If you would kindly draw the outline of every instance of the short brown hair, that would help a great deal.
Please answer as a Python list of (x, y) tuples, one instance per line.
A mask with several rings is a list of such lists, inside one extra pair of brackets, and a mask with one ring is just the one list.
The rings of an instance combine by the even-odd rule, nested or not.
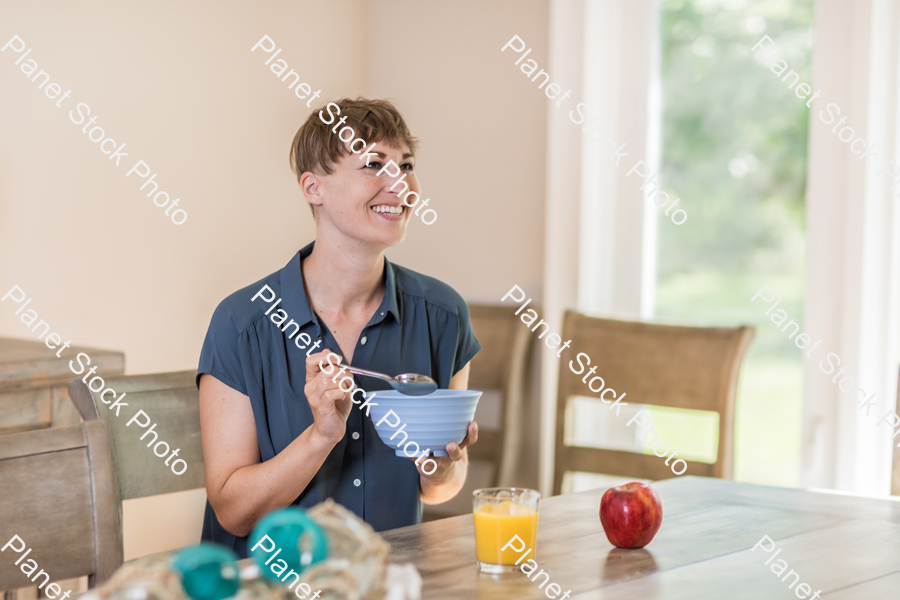
[[(338, 119), (327, 107), (333, 104), (339, 108), (338, 114), (346, 119), (342, 127), (351, 127), (355, 134), (353, 139), (360, 138), (366, 142), (366, 148), (374, 142), (382, 142), (398, 147), (404, 142), (414, 156), (419, 141), (412, 136), (403, 118), (395, 106), (388, 100), (372, 100), (359, 97), (355, 99), (346, 98), (330, 103), (313, 111), (297, 132), (292, 142), (290, 152), (290, 167), (299, 180), (304, 172), (332, 174), (337, 159), (350, 153), (349, 144), (340, 140), (337, 133), (331, 131)], [(330, 116), (332, 123), (326, 123), (319, 117), (321, 111), (325, 117)], [(356, 149), (361, 150), (358, 143)]]

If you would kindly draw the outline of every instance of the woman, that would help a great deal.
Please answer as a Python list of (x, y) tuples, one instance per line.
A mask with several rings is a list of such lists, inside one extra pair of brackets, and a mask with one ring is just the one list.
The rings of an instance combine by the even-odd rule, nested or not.
[[(467, 389), (469, 362), (481, 348), (472, 331), (466, 304), (453, 289), (437, 280), (389, 263), (383, 251), (403, 241), (411, 212), (400, 196), (421, 191), (414, 170), (416, 142), (396, 108), (384, 100), (346, 99), (329, 104), (329, 111), (314, 111), (296, 134), (291, 149), (291, 164), (316, 223), (316, 240), (299, 251), (284, 268), (227, 297), (215, 311), (202, 349), (197, 377), (208, 500), (202, 538), (228, 546), (244, 557), (248, 556), (247, 536), (261, 515), (292, 504), (309, 507), (331, 497), (380, 531), (421, 521), (421, 503), (436, 504), (452, 498), (464, 484), (467, 468), (466, 447), (477, 440), (477, 424), (470, 423), (464, 442), (446, 445), (448, 456), (436, 458), (438, 469), (400, 457), (379, 439), (372, 422), (328, 374), (335, 370), (324, 362), (329, 351), (341, 356), (342, 363), (394, 375), (405, 371), (430, 375), (442, 388)], [(366, 144), (341, 142), (333, 114), (335, 110)], [(378, 171), (392, 159), (405, 176), (391, 177)], [(362, 378), (356, 384), (368, 391), (379, 387), (375, 380)]]

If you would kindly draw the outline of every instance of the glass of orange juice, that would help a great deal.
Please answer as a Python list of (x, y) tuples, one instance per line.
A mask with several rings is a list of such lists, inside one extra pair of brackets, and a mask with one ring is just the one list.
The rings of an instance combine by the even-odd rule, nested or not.
[[(476, 557), (479, 570), (486, 573), (508, 573), (518, 568), (516, 562), (524, 555), (534, 559), (538, 518), (538, 502), (541, 494), (535, 490), (519, 488), (486, 488), (473, 491), (473, 510), (476, 544)], [(510, 545), (510, 540), (515, 540), (515, 535), (523, 542), (515, 541)]]

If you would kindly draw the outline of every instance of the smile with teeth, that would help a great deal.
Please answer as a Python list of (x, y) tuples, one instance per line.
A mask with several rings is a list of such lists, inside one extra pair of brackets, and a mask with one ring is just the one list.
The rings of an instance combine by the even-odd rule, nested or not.
[(381, 205), (377, 205), (373, 207), (372, 206), (372, 210), (378, 213), (394, 215), (399, 215), (403, 213), (404, 207), (401, 205), (397, 206)]

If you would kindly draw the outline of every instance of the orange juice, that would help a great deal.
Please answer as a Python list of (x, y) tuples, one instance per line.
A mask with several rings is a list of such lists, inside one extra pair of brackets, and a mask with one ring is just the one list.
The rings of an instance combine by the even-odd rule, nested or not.
[[(509, 548), (501, 552), (501, 548), (505, 545), (516, 535), (525, 542), (525, 548), (535, 548), (537, 530), (538, 514), (534, 508), (518, 505), (509, 500), (498, 504), (482, 504), (474, 513), (477, 560), (488, 564), (513, 566), (521, 553)], [(535, 557), (533, 551), (528, 558)]]

